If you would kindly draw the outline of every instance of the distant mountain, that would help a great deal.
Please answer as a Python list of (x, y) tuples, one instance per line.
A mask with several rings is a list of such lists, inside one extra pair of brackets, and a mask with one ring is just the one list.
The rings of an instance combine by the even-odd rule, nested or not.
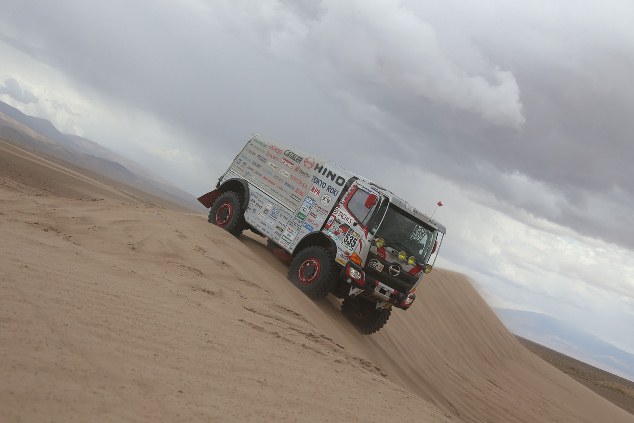
[(508, 309), (493, 308), (496, 314), (512, 333), (609, 372), (634, 381), (634, 355), (620, 349), (584, 331), (555, 318), (539, 313)]
[(88, 139), (74, 135), (63, 134), (48, 120), (27, 115), (4, 102), (0, 102), (0, 136), (12, 142), (61, 159), (116, 181), (130, 186), (193, 210), (202, 210), (200, 205), (196, 201), (194, 196), (173, 186), (138, 163), (119, 155)]

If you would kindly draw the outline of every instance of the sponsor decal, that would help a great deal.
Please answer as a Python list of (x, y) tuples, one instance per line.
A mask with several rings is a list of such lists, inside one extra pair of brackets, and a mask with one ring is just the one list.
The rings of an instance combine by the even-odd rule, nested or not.
[(272, 208), (272, 204), (269, 203), (264, 206), (263, 211), (264, 214), (269, 215), (270, 212)]
[(299, 210), (296, 215), (296, 217), (302, 221), (303, 221), (307, 218), (309, 211), (309, 207), (305, 205), (302, 205), (302, 206)]
[(313, 232), (314, 231), (314, 227), (308, 223), (306, 223), (304, 224), (304, 228), (306, 228), (309, 232)]
[(293, 227), (289, 226), (288, 226), (285, 230), (282, 235), (282, 239), (286, 241), (289, 243), (291, 242), (296, 238), (297, 234), (297, 229)]
[(279, 167), (275, 164), (272, 162), (268, 162), (268, 165), (271, 167), (275, 170), (277, 170)]
[(257, 156), (258, 160), (265, 164), (267, 163), (267, 159), (261, 155), (258, 154)]
[(336, 214), (335, 215), (337, 219), (348, 224), (348, 225), (353, 226), (355, 222), (354, 218), (351, 216), (346, 212), (340, 209), (338, 209)]
[(263, 165), (257, 162), (254, 161), (250, 163), (252, 164), (252, 165), (258, 168), (261, 168), (262, 166)]
[(285, 170), (283, 169), (280, 169), (279, 173), (283, 176), (287, 178), (291, 175)]
[(290, 194), (291, 199), (295, 201), (295, 202), (299, 202), (301, 199), (301, 198), (294, 194)]
[(306, 197), (303, 202), (303, 206), (304, 205), (310, 208), (315, 202), (314, 198)]
[(302, 225), (302, 221), (301, 221), (298, 219), (292, 219), (288, 224), (289, 227), (292, 227), (296, 229), (297, 231)]
[(331, 203), (332, 199), (328, 194), (324, 194), (326, 195), (323, 195), (320, 201), (323, 205), (327, 206)]
[(277, 208), (272, 208), (269, 214), (272, 219), (277, 220), (279, 215), (279, 211), (281, 211)]
[(290, 150), (285, 150), (283, 154), (290, 159), (296, 163), (301, 163), (303, 159), (303, 158), (292, 151)]
[(375, 259), (371, 259), (368, 264), (369, 266), (369, 267), (373, 268), (379, 272), (382, 272), (384, 268), (384, 266), (379, 260)]
[(310, 170), (311, 168), (312, 170), (315, 165), (315, 161), (312, 157), (308, 157), (303, 160), (303, 164), (306, 168)]
[(334, 216), (331, 215), (328, 219), (326, 223), (325, 228), (330, 228), (334, 222)]
[(316, 205), (316, 211), (323, 215), (325, 215), (329, 213), (329, 211), (328, 210), (324, 208), (319, 205)]
[(285, 165), (291, 169), (295, 168), (294, 167), (294, 163), (292, 163), (289, 159), (285, 158), (282, 158), (281, 161), (281, 163)]
[(257, 138), (254, 138), (253, 141), (255, 144), (260, 145), (260, 146), (265, 148), (269, 146), (268, 145)]
[(321, 192), (320, 189), (315, 186), (312, 186), (310, 190), (310, 192), (311, 194), (317, 196), (315, 197), (319, 197)]
[(315, 176), (313, 176), (312, 181), (315, 185), (316, 186), (326, 190), (329, 193), (336, 197), (338, 196), (340, 192), (338, 188), (333, 187), (327, 183), (328, 182), (323, 181)]
[(298, 166), (295, 167), (295, 172), (302, 176), (302, 177), (307, 178), (310, 176), (308, 172), (305, 171)]
[(327, 179), (329, 179), (337, 185), (342, 186), (345, 184), (346, 180), (344, 177), (338, 175), (322, 165), (316, 163), (314, 166), (314, 171), (322, 175)]
[(296, 188), (295, 191), (295, 193), (301, 197), (304, 197), (306, 194), (306, 192), (301, 190), (298, 188)]
[(348, 233), (349, 230), (350, 232), (350, 227), (348, 224), (344, 223), (341, 223), (338, 228), (334, 230), (333, 234), (338, 237), (341, 235)]
[(266, 182), (272, 186), (276, 186), (276, 185), (275, 181), (274, 181), (270, 179), (265, 176), (262, 176), (262, 179)]
[(274, 145), (270, 145), (269, 148), (272, 151), (279, 155), (283, 154), (283, 150)]
[(301, 186), (305, 189), (309, 188), (308, 187), (305, 181), (302, 180), (294, 175), (290, 175), (290, 179), (296, 184)]
[(253, 156), (257, 156), (257, 153), (254, 151), (250, 149), (248, 149), (245, 151), (249, 154)]
[(314, 219), (318, 219), (318, 215), (313, 211), (310, 211), (309, 214), (310, 217)]
[(340, 191), (339, 190), (334, 188), (330, 185), (328, 185), (327, 190), (327, 192), (331, 194), (336, 197), (338, 196)]

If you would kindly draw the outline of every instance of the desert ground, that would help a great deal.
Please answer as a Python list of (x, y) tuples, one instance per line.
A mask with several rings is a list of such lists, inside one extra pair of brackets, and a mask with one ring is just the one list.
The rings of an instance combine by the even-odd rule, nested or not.
[(265, 248), (265, 240), (246, 231), (239, 239), (207, 223), (205, 215), (160, 203), (55, 160), (0, 142), (0, 422), (241, 422), (280, 421), (385, 422), (634, 422), (634, 417), (529, 352), (510, 334), (463, 275), (436, 269), (425, 280), (414, 305), (406, 312), (396, 309), (386, 327), (372, 336), (361, 335), (342, 317), (336, 298), (313, 302), (286, 280), (287, 267)]

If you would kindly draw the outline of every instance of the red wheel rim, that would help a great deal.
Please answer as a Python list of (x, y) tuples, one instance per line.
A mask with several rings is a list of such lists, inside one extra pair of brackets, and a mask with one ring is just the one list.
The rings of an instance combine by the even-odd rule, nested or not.
[(300, 266), (298, 272), (299, 281), (303, 284), (309, 285), (313, 283), (319, 276), (320, 272), (320, 264), (318, 260), (314, 258), (307, 258)]
[(215, 221), (216, 225), (223, 227), (227, 225), (230, 221), (232, 217), (233, 213), (233, 208), (232, 204), (227, 202), (220, 205), (215, 214)]

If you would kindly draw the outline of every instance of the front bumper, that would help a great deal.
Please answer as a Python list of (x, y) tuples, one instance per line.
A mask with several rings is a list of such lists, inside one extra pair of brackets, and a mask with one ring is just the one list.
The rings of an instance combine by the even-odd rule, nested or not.
[(359, 266), (349, 261), (343, 271), (343, 279), (353, 288), (357, 288), (356, 291), (362, 293), (363, 297), (371, 298), (378, 302), (383, 302), (388, 303), (405, 310), (410, 307), (417, 295), (412, 292), (403, 293), (385, 284), (378, 279), (368, 274)]

